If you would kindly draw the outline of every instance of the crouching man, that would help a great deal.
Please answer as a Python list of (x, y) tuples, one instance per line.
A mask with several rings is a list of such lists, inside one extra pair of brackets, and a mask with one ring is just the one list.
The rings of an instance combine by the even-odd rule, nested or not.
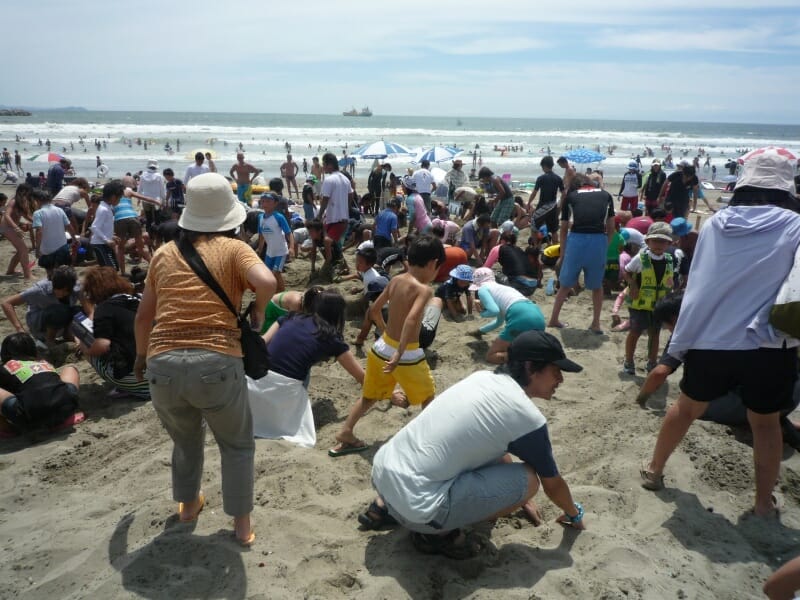
[[(518, 336), (509, 347), (508, 362), (494, 371), (477, 371), (443, 392), (422, 413), (378, 450), (373, 462), (372, 481), (379, 495), (358, 521), (371, 530), (398, 523), (410, 530), (415, 548), (423, 553), (444, 555), (456, 559), (471, 558), (480, 553), (484, 545), (476, 534), (464, 532), (461, 528), (512, 513), (521, 507), (535, 521), (542, 519), (532, 499), (541, 486), (545, 493), (563, 512), (556, 521), (583, 530), (583, 506), (574, 502), (568, 485), (560, 475), (553, 456), (545, 418), (530, 399), (535, 398), (549, 399), (563, 379), (561, 371), (578, 372), (583, 368), (568, 359), (556, 337), (541, 331), (529, 331)], [(512, 462), (511, 455), (518, 457), (523, 462)]]

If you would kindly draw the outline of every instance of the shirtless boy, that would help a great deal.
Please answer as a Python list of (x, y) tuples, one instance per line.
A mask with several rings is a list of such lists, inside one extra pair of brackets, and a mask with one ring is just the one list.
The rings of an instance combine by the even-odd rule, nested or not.
[(248, 193), (252, 184), (252, 180), (260, 174), (262, 170), (255, 167), (251, 164), (244, 161), (244, 154), (240, 152), (237, 155), (237, 162), (231, 168), (229, 172), (230, 176), (237, 182), (237, 196), (240, 202), (248, 204)]
[(300, 194), (298, 188), (296, 180), (296, 176), (299, 170), (297, 163), (293, 159), (291, 154), (287, 154), (286, 161), (281, 165), (280, 169), (286, 181), (287, 194), (291, 198), (291, 189), (293, 185), (297, 198), (300, 198)]
[[(354, 428), (359, 419), (371, 408), (375, 401), (390, 397), (396, 384), (401, 384), (410, 404), (426, 406), (435, 396), (435, 385), (423, 351), (418, 344), (421, 325), (426, 306), (432, 298), (433, 293), (430, 285), (445, 257), (444, 248), (440, 240), (430, 235), (420, 235), (410, 246), (408, 252), (409, 272), (395, 276), (370, 308), (369, 316), (383, 334), (368, 352), (362, 396), (353, 406), (341, 430), (336, 437), (339, 443), (328, 451), (330, 456), (337, 457), (366, 450), (369, 446), (354, 436)], [(388, 302), (389, 308), (388, 324), (384, 321), (381, 310)]]

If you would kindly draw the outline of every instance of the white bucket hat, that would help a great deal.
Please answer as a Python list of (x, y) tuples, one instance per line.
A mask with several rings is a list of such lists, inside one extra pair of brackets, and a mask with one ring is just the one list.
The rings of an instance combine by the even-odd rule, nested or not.
[(794, 162), (770, 147), (759, 153), (753, 153), (753, 156), (744, 162), (739, 178), (734, 188), (750, 187), (786, 191), (794, 197), (795, 193), (794, 174)]
[(192, 231), (205, 233), (229, 231), (234, 229), (242, 224), (246, 217), (246, 208), (233, 194), (230, 183), (221, 175), (217, 173), (205, 173), (192, 178), (186, 187), (186, 205), (180, 218), (178, 224), (181, 228)]

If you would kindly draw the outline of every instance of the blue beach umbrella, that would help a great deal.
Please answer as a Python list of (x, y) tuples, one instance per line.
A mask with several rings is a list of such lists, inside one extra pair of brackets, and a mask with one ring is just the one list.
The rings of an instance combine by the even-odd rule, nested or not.
[(438, 163), (452, 160), (455, 156), (462, 152), (462, 150), (454, 147), (449, 147), (435, 146), (431, 148), (418, 153), (412, 162), (412, 164), (418, 164), (425, 160), (426, 160), (432, 163)]
[(382, 159), (391, 155), (406, 154), (410, 154), (409, 149), (399, 144), (382, 140), (374, 142), (362, 146), (350, 154), (360, 159)]
[(583, 148), (567, 151), (563, 156), (573, 163), (583, 164), (603, 161), (606, 157), (603, 154)]

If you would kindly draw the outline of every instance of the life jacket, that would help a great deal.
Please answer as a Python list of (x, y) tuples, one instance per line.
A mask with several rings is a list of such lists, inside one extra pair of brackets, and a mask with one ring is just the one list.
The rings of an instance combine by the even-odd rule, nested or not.
[(673, 259), (671, 255), (665, 252), (664, 259), (666, 262), (665, 270), (660, 282), (658, 282), (653, 262), (648, 252), (643, 249), (640, 253), (640, 258), (642, 266), (638, 297), (631, 300), (630, 307), (637, 310), (652, 311), (657, 301), (673, 289)]

